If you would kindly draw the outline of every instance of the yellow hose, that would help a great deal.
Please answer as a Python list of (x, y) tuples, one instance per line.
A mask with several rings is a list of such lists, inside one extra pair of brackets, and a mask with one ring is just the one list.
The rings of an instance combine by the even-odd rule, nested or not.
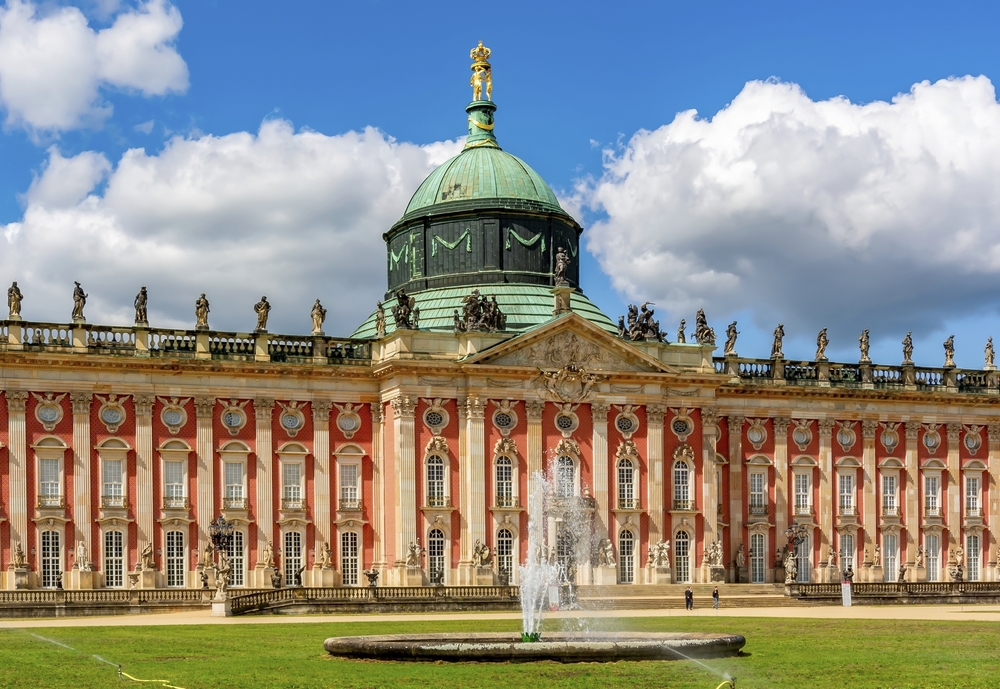
[(140, 679), (123, 672), (120, 664), (118, 670), (119, 678), (123, 677), (136, 682), (148, 683), (150, 682), (155, 683), (159, 683), (166, 689), (184, 689), (184, 688), (169, 684), (167, 680), (145, 679)]
[(735, 678), (734, 679), (725, 681), (720, 684), (716, 689), (721, 689), (724, 687), (728, 687), (731, 689), (736, 689)]

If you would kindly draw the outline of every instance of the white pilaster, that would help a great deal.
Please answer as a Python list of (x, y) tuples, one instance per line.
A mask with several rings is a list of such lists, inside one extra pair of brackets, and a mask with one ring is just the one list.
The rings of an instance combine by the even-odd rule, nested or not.
[(1000, 562), (998, 562), (997, 550), (998, 540), (995, 531), (1000, 525), (1000, 519), (998, 511), (1000, 507), (1000, 424), (992, 423), (987, 426), (988, 450), (988, 479), (989, 485), (987, 506), (988, 514), (987, 530), (989, 541), (985, 543), (985, 537), (983, 546), (987, 551), (987, 561), (995, 563), (991, 572), (988, 568), (987, 575), (993, 581), (1000, 580)]
[[(744, 522), (742, 493), (743, 485), (743, 474), (742, 470), (743, 460), (742, 437), (742, 427), (745, 420), (744, 416), (729, 416), (727, 422), (729, 438), (729, 468), (730, 498), (729, 502), (730, 534), (730, 552), (735, 553), (743, 542), (743, 526)], [(749, 552), (749, 547), (745, 550)]]
[(195, 398), (196, 418), (197, 471), (196, 480), (197, 497), (196, 510), (196, 521), (198, 532), (198, 554), (202, 553), (209, 542), (208, 528), (214, 516), (213, 473), (212, 469), (214, 456), (213, 441), (213, 430), (212, 426), (215, 398)]
[(609, 405), (602, 402), (593, 402), (591, 408), (593, 431), (592, 435), (593, 483), (593, 496), (595, 500), (594, 533), (602, 536), (606, 534), (613, 542), (615, 539), (614, 529), (610, 528), (612, 502), (609, 496), (609, 473), (608, 420)]
[(329, 543), (333, 552), (339, 552), (337, 544), (331, 542), (332, 534), (331, 504), (335, 498), (331, 499), (331, 455), (329, 425), (332, 403), (327, 400), (315, 400), (311, 403), (313, 418), (313, 443), (314, 455), (313, 508), (315, 532), (314, 551), (317, 555), (316, 562), (320, 561), (319, 555), (325, 543)]
[(274, 399), (254, 399), (256, 458), (256, 508), (255, 515), (257, 526), (257, 553), (263, 553), (269, 539), (273, 541), (275, 550), (279, 548), (280, 539), (275, 532), (275, 513), (272, 498), (272, 492), (276, 481), (280, 481), (280, 477), (273, 476), (272, 423)]
[(790, 424), (790, 418), (779, 417), (773, 419), (774, 439), (775, 510), (775, 533), (780, 537), (784, 534), (789, 525), (788, 480), (789, 471), (788, 460), (788, 431)]
[(664, 483), (666, 471), (664, 464), (664, 417), (667, 409), (661, 405), (649, 405), (646, 409), (647, 435), (646, 453), (648, 472), (648, 491), (647, 495), (649, 534), (648, 539), (650, 545), (669, 538), (664, 532)]
[(477, 398), (467, 398), (466, 403), (466, 436), (465, 450), (467, 454), (469, 490), (468, 499), (462, 504), (463, 523), (468, 525), (469, 543), (463, 545), (461, 559), (471, 556), (472, 546), (477, 540), (487, 544), (486, 529), (486, 493), (485, 470), (486, 466), (484, 421), (486, 405)]
[(416, 460), (414, 419), (415, 401), (408, 397), (400, 395), (390, 400), (394, 413), (394, 452), (396, 460), (395, 492), (397, 503), (395, 531), (396, 535), (396, 551), (392, 556), (395, 564), (404, 564), (407, 550), (410, 544), (417, 541), (417, 509), (415, 483)]
[[(916, 548), (923, 544), (920, 531), (920, 516), (921, 512), (920, 495), (922, 490), (918, 456), (918, 444), (920, 424), (916, 423), (906, 423), (905, 428), (905, 502), (906, 512), (905, 525), (907, 533), (906, 545), (907, 549), (906, 562), (908, 568), (915, 564)], [(926, 556), (924, 562), (926, 567)]]
[(8, 415), (8, 442), (10, 503), (8, 517), (10, 521), (10, 547), (13, 552), (14, 545), (20, 543), (25, 552), (28, 553), (28, 511), (26, 478), (27, 458), (26, 429), (25, 411), (28, 393), (21, 391), (6, 391)]
[(75, 527), (74, 543), (83, 541), (90, 561), (96, 561), (97, 552), (92, 548), (91, 481), (91, 462), (92, 448), (90, 424), (90, 417), (92, 394), (80, 392), (71, 394), (73, 418), (73, 452), (74, 474), (73, 518)]
[(372, 433), (373, 499), (370, 513), (374, 521), (374, 549), (373, 554), (375, 567), (385, 576), (386, 555), (384, 551), (385, 515), (384, 436), (383, 430), (384, 416), (382, 404), (376, 401), (371, 404)]
[(966, 547), (962, 537), (962, 502), (964, 490), (960, 465), (960, 448), (959, 441), (961, 429), (961, 424), (948, 423), (946, 428), (947, 446), (948, 497), (947, 512), (947, 523), (949, 534), (949, 541), (956, 546)]
[(835, 500), (835, 487), (833, 479), (833, 467), (832, 454), (833, 432), (835, 424), (834, 420), (824, 419), (817, 423), (819, 447), (818, 467), (819, 469), (816, 514), (817, 520), (820, 525), (821, 541), (825, 543), (827, 550), (826, 555), (828, 563), (831, 550), (836, 548), (835, 541), (833, 537), (833, 524)]
[[(717, 418), (717, 410), (713, 408), (701, 408), (703, 460), (703, 486), (704, 542), (707, 543), (721, 540), (721, 534), (718, 527), (718, 502), (716, 474), (717, 470), (716, 457), (716, 446), (718, 431), (716, 424)], [(728, 554), (730, 562), (735, 556), (735, 551)], [(660, 433), (662, 434), (662, 421)]]
[(524, 504), (530, 508), (530, 497), (533, 493), (535, 485), (535, 474), (543, 471), (543, 455), (542, 416), (545, 403), (539, 400), (527, 400), (525, 405), (527, 420), (527, 451), (528, 495)]
[(136, 479), (137, 503), (134, 507), (137, 523), (137, 539), (139, 552), (148, 543), (153, 544), (154, 533), (155, 507), (153, 503), (153, 463), (152, 410), (155, 398), (150, 395), (134, 396), (136, 419)]
[(863, 547), (868, 550), (870, 556), (874, 552), (874, 548), (877, 538), (876, 495), (875, 484), (877, 477), (875, 451), (875, 439), (878, 422), (874, 420), (862, 420), (862, 431), (862, 494), (863, 516), (861, 521), (863, 530)]

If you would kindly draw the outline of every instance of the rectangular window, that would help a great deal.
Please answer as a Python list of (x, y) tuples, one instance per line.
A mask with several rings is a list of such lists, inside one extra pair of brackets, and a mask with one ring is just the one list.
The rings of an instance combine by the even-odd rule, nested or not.
[(360, 508), (358, 481), (359, 475), (359, 466), (356, 464), (345, 464), (340, 466), (340, 495), (341, 509), (346, 510), (355, 510)]
[(295, 462), (287, 462), (282, 464), (283, 498), (283, 507), (286, 509), (300, 509), (303, 507), (301, 482), (302, 474), (302, 467), (301, 463)]
[(184, 462), (180, 461), (164, 461), (164, 507), (182, 508), (186, 506), (184, 491)]
[(184, 587), (185, 583), (184, 578), (185, 571), (184, 558), (184, 533), (180, 531), (169, 531), (166, 535), (166, 563), (167, 587)]
[(811, 513), (810, 504), (810, 496), (811, 492), (810, 479), (810, 474), (795, 474), (794, 479), (794, 487), (795, 513), (801, 515), (807, 515)]
[(341, 559), (343, 583), (344, 586), (357, 586), (359, 581), (359, 541), (357, 532), (349, 531), (341, 534)]
[(286, 586), (300, 585), (301, 581), (300, 579), (302, 566), (302, 535), (296, 531), (286, 532), (284, 540), (284, 576)]
[(39, 482), (40, 486), (39, 501), (39, 506), (51, 506), (55, 507), (61, 505), (61, 497), (59, 469), (59, 460), (53, 459), (39, 459)]
[(841, 567), (844, 572), (853, 571), (853, 565), (855, 554), (855, 545), (853, 535), (849, 534), (842, 534), (840, 537), (840, 549)]
[(245, 509), (243, 478), (243, 462), (226, 462), (224, 466), (225, 480), (225, 507), (231, 509)]
[[(44, 531), (41, 535), (41, 564), (42, 584), (43, 588), (56, 588), (62, 581), (61, 539), (59, 531)], [(54, 460), (42, 460), (46, 461), (56, 461)]]
[(933, 582), (939, 580), (939, 567), (940, 541), (938, 536), (933, 534), (927, 534), (925, 537), (925, 551), (927, 580)]
[(230, 564), (232, 571), (230, 585), (236, 587), (241, 587), (245, 586), (245, 544), (244, 535), (242, 531), (237, 530), (233, 532), (233, 537), (230, 542), (229, 554), (230, 560)]
[(980, 577), (980, 566), (981, 562), (980, 541), (979, 535), (970, 535), (966, 536), (966, 547), (967, 577), (968, 581), (979, 581)]
[(840, 474), (838, 478), (839, 490), (839, 513), (842, 515), (855, 515), (854, 500), (854, 474)]
[(979, 477), (971, 477), (966, 477), (965, 484), (965, 507), (967, 516), (980, 516), (979, 485)]
[(102, 463), (103, 481), (102, 504), (106, 507), (124, 507), (124, 501), (122, 477), (123, 461), (118, 459), (112, 460), (105, 459)]
[(751, 583), (765, 583), (766, 561), (767, 550), (765, 536), (760, 533), (753, 533), (750, 538), (751, 547), (750, 552), (750, 577)]
[(121, 531), (105, 531), (104, 563), (105, 585), (110, 588), (120, 588), (124, 586), (124, 554), (123, 535)]
[(766, 514), (766, 507), (767, 503), (766, 499), (765, 478), (765, 473), (751, 473), (749, 476), (750, 494), (749, 492), (750, 504), (750, 515), (761, 515)]
[(896, 534), (883, 534), (884, 580), (890, 582), (896, 581), (898, 576), (897, 565), (897, 560), (898, 544)]
[(889, 516), (897, 516), (898, 512), (897, 507), (897, 495), (896, 490), (897, 476), (886, 475), (882, 477), (882, 498), (883, 514)]
[(925, 510), (926, 516), (940, 516), (939, 501), (939, 476), (925, 476), (924, 484), (925, 492)]

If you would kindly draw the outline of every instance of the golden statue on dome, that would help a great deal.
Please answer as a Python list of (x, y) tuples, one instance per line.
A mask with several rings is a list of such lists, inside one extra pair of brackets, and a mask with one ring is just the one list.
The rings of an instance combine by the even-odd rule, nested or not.
[(470, 50), (470, 56), (473, 60), (471, 67), (473, 73), (470, 79), (470, 84), (473, 88), (473, 101), (485, 100), (482, 97), (484, 88), (487, 101), (491, 100), (492, 86), (491, 66), (488, 60), (491, 54), (491, 50), (483, 45), (482, 41), (480, 40), (477, 47)]

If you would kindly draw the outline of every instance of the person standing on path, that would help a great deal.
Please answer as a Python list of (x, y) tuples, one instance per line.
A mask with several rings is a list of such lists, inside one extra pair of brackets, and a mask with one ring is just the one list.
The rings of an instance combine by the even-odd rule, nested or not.
[(712, 594), (713, 602), (713, 609), (719, 609), (719, 590), (717, 586), (713, 590)]
[(685, 604), (687, 610), (693, 610), (693, 592), (690, 586), (685, 590)]

